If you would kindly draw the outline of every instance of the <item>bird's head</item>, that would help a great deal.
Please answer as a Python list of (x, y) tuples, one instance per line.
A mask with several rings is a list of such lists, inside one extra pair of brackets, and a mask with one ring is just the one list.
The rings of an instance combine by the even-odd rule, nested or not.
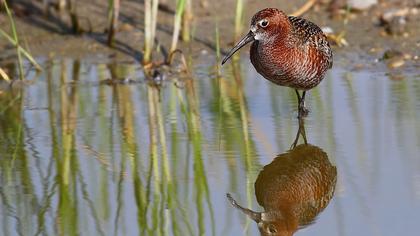
[(287, 15), (283, 12), (277, 9), (273, 8), (266, 8), (256, 13), (252, 18), (249, 32), (232, 48), (224, 58), (222, 62), (222, 65), (237, 51), (244, 46), (249, 43), (255, 41), (260, 41), (264, 42), (272, 40), (278, 35), (287, 30), (290, 25)]
[(232, 205), (257, 223), (261, 236), (292, 236), (298, 228), (298, 223), (297, 218), (292, 216), (289, 214), (285, 214), (278, 210), (274, 211), (262, 212), (256, 212), (250, 209), (243, 207), (236, 202), (230, 194), (227, 194), (227, 198)]

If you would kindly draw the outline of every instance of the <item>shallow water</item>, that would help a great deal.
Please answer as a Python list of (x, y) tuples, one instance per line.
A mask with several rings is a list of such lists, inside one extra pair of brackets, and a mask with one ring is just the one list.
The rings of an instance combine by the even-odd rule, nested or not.
[[(0, 225), (3, 235), (56, 235), (60, 234), (85, 235), (258, 235), (258, 226), (228, 203), (225, 193), (230, 193), (242, 206), (261, 212), (254, 193), (254, 183), (260, 171), (278, 155), (289, 151), (298, 130), (295, 95), (293, 90), (276, 86), (262, 79), (244, 58), (239, 65), (225, 67), (222, 78), (215, 78), (212, 67), (197, 60), (192, 78), (173, 77), (159, 88), (145, 81), (143, 73), (138, 66), (127, 64), (96, 64), (86, 61), (61, 60), (44, 62), (46, 69), (42, 74), (28, 73), (29, 85), (0, 93)], [(314, 89), (306, 100), (311, 112), (305, 120), (306, 134), (308, 142), (324, 150), (332, 164), (337, 167), (337, 182), (333, 198), (312, 224), (298, 231), (295, 235), (403, 235), (417, 233), (420, 217), (420, 75), (407, 75), (403, 80), (393, 81), (383, 73), (364, 71), (349, 72), (336, 66), (318, 88)], [(140, 82), (128, 84), (108, 85), (98, 82), (112, 77), (116, 79), (129, 78)]]

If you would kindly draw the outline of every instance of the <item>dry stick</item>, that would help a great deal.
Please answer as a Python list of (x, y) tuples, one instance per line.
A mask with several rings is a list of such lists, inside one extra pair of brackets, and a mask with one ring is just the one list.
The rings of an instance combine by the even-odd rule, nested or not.
[(291, 14), (291, 15), (296, 16), (300, 16), (302, 15), (312, 7), (317, 1), (318, 0), (308, 0), (303, 6), (296, 11)]
[(75, 34), (79, 34), (81, 33), (81, 29), (80, 27), (78, 18), (76, 10), (76, 2), (73, 0), (69, 0), (67, 3), (67, 10), (70, 17), (71, 22), (72, 26), (73, 33)]
[(0, 69), (0, 75), (6, 82), (10, 82), (10, 79), (6, 72), (1, 68)]

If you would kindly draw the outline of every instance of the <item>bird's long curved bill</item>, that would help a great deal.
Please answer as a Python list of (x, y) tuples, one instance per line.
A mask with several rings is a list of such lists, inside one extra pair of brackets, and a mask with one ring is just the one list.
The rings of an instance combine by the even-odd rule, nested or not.
[(255, 34), (251, 31), (249, 31), (248, 34), (243, 37), (228, 53), (223, 59), (222, 61), (222, 65), (237, 51), (244, 46), (249, 43), (255, 40), (254, 35)]
[(234, 207), (238, 209), (243, 213), (252, 219), (256, 222), (258, 223), (261, 221), (262, 213), (253, 211), (247, 208), (245, 208), (238, 204), (228, 192), (227, 197), (229, 201)]

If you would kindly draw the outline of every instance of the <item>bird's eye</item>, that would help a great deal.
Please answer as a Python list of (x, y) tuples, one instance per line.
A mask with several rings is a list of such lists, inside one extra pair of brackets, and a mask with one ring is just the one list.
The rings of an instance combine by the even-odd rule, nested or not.
[(267, 27), (269, 23), (268, 20), (264, 19), (260, 21), (260, 26), (265, 28), (266, 27)]
[(269, 230), (267, 231), (271, 234), (273, 234), (277, 233), (277, 231), (274, 225), (269, 225), (267, 229)]

